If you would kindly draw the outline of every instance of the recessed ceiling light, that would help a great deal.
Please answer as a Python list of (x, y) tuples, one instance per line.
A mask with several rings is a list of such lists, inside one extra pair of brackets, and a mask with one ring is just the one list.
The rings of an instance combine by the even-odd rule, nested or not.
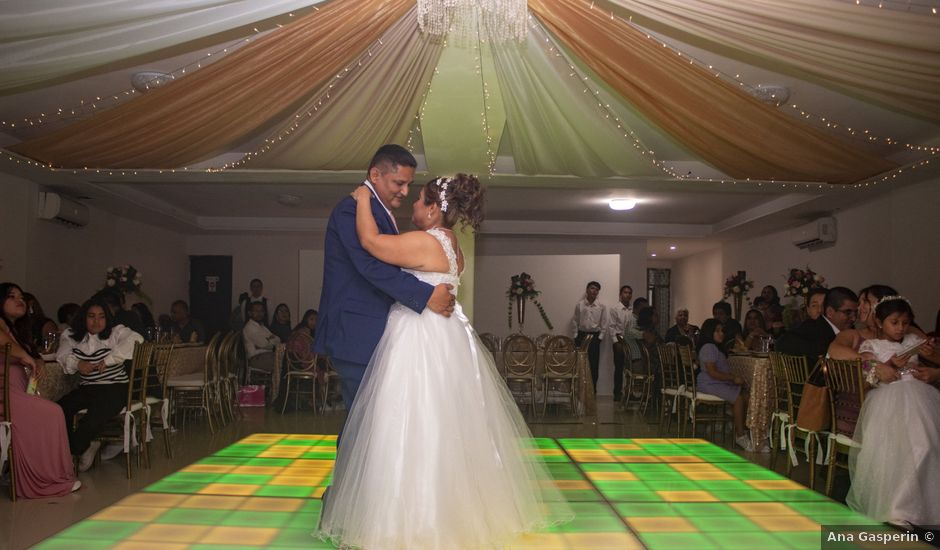
[(653, 257), (657, 257), (657, 254), (655, 253), (651, 253), (650, 256)]
[(674, 245), (670, 245), (669, 248), (671, 250), (676, 250), (677, 247)]
[(609, 207), (614, 210), (628, 210), (633, 209), (636, 205), (637, 200), (631, 199), (611, 199), (609, 202)]

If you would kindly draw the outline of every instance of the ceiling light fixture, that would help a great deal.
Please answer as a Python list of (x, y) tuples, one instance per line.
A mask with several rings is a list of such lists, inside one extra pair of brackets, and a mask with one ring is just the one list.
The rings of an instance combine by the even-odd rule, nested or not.
[(673, 251), (677, 249), (678, 248), (674, 245), (670, 245), (669, 248), (669, 249)]
[(611, 209), (616, 210), (629, 210), (633, 209), (637, 205), (637, 201), (633, 199), (611, 199), (608, 204)]

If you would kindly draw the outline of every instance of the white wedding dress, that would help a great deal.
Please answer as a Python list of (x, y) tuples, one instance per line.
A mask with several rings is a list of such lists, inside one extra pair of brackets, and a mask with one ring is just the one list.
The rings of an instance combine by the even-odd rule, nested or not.
[[(573, 515), (538, 456), (527, 452), (532, 436), (490, 356), (458, 304), (449, 319), (425, 309), (421, 315), (397, 303), (391, 308), (386, 329), (373, 355), (341, 436), (332, 485), (323, 504), (319, 536), (340, 546), (372, 549), (412, 549), (498, 548), (524, 532), (572, 519)], [(409, 272), (430, 285), (451, 283), (455, 292), (459, 283), (456, 254), (446, 233), (438, 228), (427, 231), (440, 241), (449, 261), (450, 273)]]
[[(899, 525), (908, 524), (923, 526), (940, 524), (940, 390), (916, 379), (909, 373), (903, 373), (901, 379), (869, 390), (861, 409), (854, 437), (861, 447), (850, 452), (849, 459), (851, 486), (846, 501), (851, 508), (875, 520)], [(901, 343), (875, 339), (864, 341), (858, 352), (872, 352), (879, 361), (885, 362), (909, 345), (915, 336), (909, 333)], [(915, 354), (908, 366), (917, 363)]]

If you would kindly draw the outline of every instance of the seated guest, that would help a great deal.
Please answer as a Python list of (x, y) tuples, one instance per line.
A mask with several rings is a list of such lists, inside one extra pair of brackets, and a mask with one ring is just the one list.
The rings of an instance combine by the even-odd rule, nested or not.
[(774, 333), (782, 333), (783, 327), (783, 310), (777, 289), (771, 285), (767, 285), (762, 290), (760, 298), (760, 307), (756, 299), (753, 306), (761, 311), (763, 316), (767, 331)]
[(145, 328), (156, 327), (156, 322), (152, 313), (147, 305), (141, 302), (137, 302), (131, 306), (131, 311), (136, 314)]
[[(637, 324), (636, 329), (639, 333), (638, 341), (645, 346), (649, 354), (652, 369), (653, 373), (659, 372), (659, 359), (656, 346), (664, 342), (658, 333), (658, 314), (654, 308), (650, 306), (645, 306), (639, 313), (637, 320)], [(646, 367), (642, 362), (638, 364), (634, 364), (634, 374), (648, 374)]]
[(807, 304), (805, 308), (805, 312), (808, 319), (815, 320), (819, 318), (823, 313), (825, 298), (828, 290), (824, 288), (815, 288), (809, 292)]
[(191, 318), (188, 304), (182, 300), (176, 300), (171, 306), (171, 314), (172, 320), (170, 324), (170, 331), (174, 343), (191, 343), (204, 342), (206, 334), (203, 324), (199, 321)]
[(753, 447), (749, 438), (746, 433), (745, 420), (745, 415), (747, 403), (747, 393), (742, 391), (743, 379), (732, 374), (728, 364), (726, 355), (722, 349), (722, 343), (725, 338), (724, 327), (717, 319), (708, 319), (703, 324), (699, 340), (698, 360), (701, 368), (697, 377), (697, 391), (717, 396), (725, 401), (733, 404), (733, 417), (736, 443), (746, 450), (753, 451)]
[(263, 304), (264, 308), (264, 316), (261, 323), (265, 327), (269, 326), (268, 307), (268, 302), (267, 298), (263, 296), (264, 285), (260, 279), (256, 278), (250, 281), (249, 288), (250, 292), (247, 296), (244, 308), (245, 313), (244, 316), (245, 323), (250, 317), (248, 310), (250, 304), (258, 302)]
[(46, 316), (37, 298), (32, 294), (24, 292), (23, 297), (26, 304), (26, 315), (18, 321), (19, 325), (17, 331), (23, 338), (27, 339), (32, 348), (44, 353), (48, 352), (44, 349), (44, 339), (49, 335), (58, 333), (58, 326), (54, 321)]
[(290, 310), (286, 304), (281, 303), (276, 306), (272, 321), (269, 327), (271, 331), (279, 338), (281, 342), (286, 343), (290, 336), (292, 329), (290, 315)]
[(251, 302), (248, 310), (249, 318), (242, 330), (249, 368), (260, 369), (270, 372), (274, 371), (274, 361), (275, 357), (274, 350), (275, 346), (279, 341), (278, 337), (262, 324), (265, 314), (264, 304), (260, 302)]
[(742, 334), (736, 337), (736, 348), (741, 350), (762, 351), (760, 348), (761, 338), (769, 337), (764, 318), (760, 311), (756, 309), (750, 309), (745, 316), (745, 321)]
[(141, 335), (145, 333), (146, 328), (138, 315), (131, 311), (125, 309), (125, 298), (123, 292), (111, 288), (107, 288), (98, 292), (93, 298), (101, 302), (107, 306), (116, 325), (122, 325)]
[(713, 305), (713, 318), (723, 325), (724, 333), (724, 339), (721, 345), (722, 349), (726, 353), (731, 350), (737, 338), (742, 332), (742, 328), (739, 322), (731, 317), (732, 309), (730, 304), (723, 301), (719, 301)]
[[(305, 313), (301, 321), (295, 326), (286, 343), (286, 350), (303, 362), (311, 361), (316, 355), (314, 351), (314, 341), (318, 312), (314, 309), (309, 309)], [(318, 374), (318, 380), (321, 384), (326, 382), (326, 362), (319, 359), (317, 368)]]
[(80, 308), (80, 305), (75, 303), (66, 303), (59, 307), (57, 312), (57, 316), (59, 332), (61, 332), (70, 327), (74, 317)]
[(859, 310), (858, 298), (853, 291), (844, 287), (833, 287), (827, 291), (824, 303), (824, 313), (819, 318), (806, 320), (795, 330), (784, 333), (775, 343), (775, 349), (780, 352), (792, 355), (801, 355), (806, 357), (811, 369), (819, 357), (825, 355), (829, 346), (841, 331), (851, 329), (855, 323)]
[(689, 313), (688, 309), (682, 308), (677, 310), (675, 319), (676, 323), (667, 330), (664, 339), (665, 343), (675, 342), (681, 345), (691, 345), (695, 348), (699, 329), (698, 327), (689, 323)]
[[(128, 376), (124, 363), (133, 357), (135, 343), (143, 342), (143, 337), (129, 328), (116, 322), (107, 303), (99, 297), (94, 297), (84, 303), (75, 318), (72, 327), (63, 333), (56, 360), (67, 374), (80, 373), (80, 387), (58, 400), (65, 414), (65, 424), (69, 432), (69, 444), (73, 455), (80, 455), (78, 471), (85, 471), (91, 466), (100, 445), (100, 441), (93, 441), (107, 422), (126, 407)], [(73, 420), (77, 413), (84, 409), (88, 409), (72, 433)]]
[[(0, 298), (2, 302), (0, 313), (0, 364), (6, 361), (9, 365), (9, 384), (12, 425), (12, 445), (13, 464), (16, 481), (16, 497), (27, 498), (60, 497), (80, 488), (81, 482), (76, 480), (69, 451), (68, 438), (62, 411), (58, 405), (39, 396), (27, 393), (29, 377), (27, 369), (37, 376), (41, 375), (43, 363), (35, 354), (28, 341), (20, 338), (14, 328), (18, 320), (24, 318), (27, 310), (22, 291), (17, 284), (3, 282), (0, 286)], [(9, 358), (3, 356), (6, 344), (11, 345)]]

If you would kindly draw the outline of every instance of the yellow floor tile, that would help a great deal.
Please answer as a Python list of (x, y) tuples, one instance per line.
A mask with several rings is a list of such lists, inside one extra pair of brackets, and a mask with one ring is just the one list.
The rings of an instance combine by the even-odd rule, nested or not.
[(671, 463), (703, 463), (706, 461), (700, 457), (696, 456), (688, 455), (681, 455), (677, 456), (660, 456), (659, 458), (662, 462)]
[(136, 522), (150, 522), (167, 512), (169, 508), (162, 507), (129, 506), (115, 505), (103, 510), (92, 516), (91, 519), (98, 520)]
[[(112, 550), (153, 550), (155, 546), (153, 542), (143, 542), (125, 541), (111, 547)], [(189, 548), (191, 544), (185, 543), (162, 543), (157, 547), (161, 550), (185, 550)]]
[(794, 490), (807, 489), (807, 487), (788, 479), (783, 480), (750, 480), (745, 483), (747, 483), (756, 489), (763, 490)]
[(662, 517), (629, 517), (625, 518), (630, 527), (635, 531), (639, 533), (662, 532), (697, 532), (698, 530), (695, 526), (686, 519), (682, 517), (674, 517), (664, 516)]
[(229, 473), (236, 469), (236, 466), (226, 465), (198, 464), (192, 464), (179, 471), (185, 472), (198, 473), (218, 473), (220, 474)]
[(235, 510), (246, 501), (246, 497), (228, 496), (223, 496), (193, 495), (178, 505), (182, 508), (188, 508), (224, 510)]
[(617, 456), (615, 458), (617, 462), (626, 463), (657, 463), (661, 461), (660, 457), (654, 456)]
[(675, 470), (683, 473), (690, 472), (722, 472), (724, 471), (711, 464), (705, 463), (682, 463), (678, 464), (671, 464), (670, 467)]
[(547, 483), (555, 485), (559, 490), (591, 490), (593, 487), (587, 480), (556, 480), (553, 482), (548, 480)]
[(291, 467), (296, 466), (307, 468), (310, 467), (333, 469), (336, 460), (312, 459), (297, 459), (292, 462)]
[(273, 528), (247, 527), (237, 527), (219, 526), (213, 528), (199, 541), (204, 544), (237, 545), (257, 546), (262, 547), (269, 545), (274, 538), (280, 533), (279, 529)]
[[(632, 442), (639, 445), (663, 445), (672, 442), (668, 439), (660, 438), (633, 438)], [(685, 441), (684, 439), (680, 441)]]
[(520, 537), (508, 545), (508, 548), (512, 550), (567, 550), (569, 547), (565, 540), (564, 536), (560, 534), (552, 534), (530, 533)]
[(614, 472), (593, 471), (589, 472), (585, 472), (588, 478), (594, 481), (633, 481), (638, 479), (635, 474), (631, 472)]
[(175, 494), (149, 493), (139, 493), (129, 496), (118, 502), (119, 505), (128, 506), (137, 506), (160, 507), (172, 508), (178, 505), (189, 497), (189, 495)]
[(568, 543), (569, 548), (578, 549), (605, 550), (639, 550), (645, 548), (640, 541), (633, 536), (627, 533), (577, 533), (564, 535), (564, 540)]
[(748, 519), (768, 531), (819, 531), (819, 524), (804, 516), (800, 515), (789, 515), (787, 516), (748, 516)]
[(531, 449), (527, 451), (530, 455), (547, 456), (562, 456), (564, 453), (561, 449)]
[(310, 476), (300, 476), (280, 475), (271, 479), (268, 483), (268, 485), (291, 486), (317, 486), (321, 480)]
[(305, 502), (305, 499), (293, 498), (279, 498), (259, 497), (247, 498), (244, 503), (238, 508), (241, 510), (283, 512), (292, 512), (301, 508)]
[(670, 502), (718, 502), (717, 498), (707, 491), (656, 491), (665, 501)]
[(732, 503), (729, 505), (745, 516), (764, 516), (771, 515), (775, 516), (784, 515), (798, 515), (798, 512), (781, 503)]
[(126, 539), (130, 541), (148, 541), (154, 543), (163, 543), (170, 542), (194, 544), (198, 542), (202, 537), (212, 529), (212, 526), (202, 525), (168, 524), (150, 524), (145, 526)]
[(288, 448), (282, 449), (269, 449), (257, 455), (260, 458), (297, 458), (306, 452), (307, 452), (306, 447), (301, 447), (289, 446)]
[[(290, 440), (307, 441), (320, 441), (325, 439), (324, 435), (310, 434), (291, 434), (286, 438)], [(335, 437), (332, 439), (335, 440)]]
[(680, 438), (672, 438), (665, 440), (669, 443), (687, 445), (707, 445), (711, 443), (705, 439), (697, 438), (690, 438), (686, 439)]
[(326, 491), (326, 487), (316, 487), (312, 492), (310, 495), (311, 498), (320, 499)]
[(216, 495), (243, 495), (247, 496), (253, 494), (262, 487), (261, 485), (249, 484), (238, 484), (212, 483), (198, 491), (199, 494)]
[(277, 475), (282, 473), (286, 468), (282, 467), (264, 466), (238, 466), (231, 473), (238, 474), (246, 474), (269, 475)]
[(601, 444), (602, 448), (608, 450), (640, 450), (640, 446), (636, 444)]

